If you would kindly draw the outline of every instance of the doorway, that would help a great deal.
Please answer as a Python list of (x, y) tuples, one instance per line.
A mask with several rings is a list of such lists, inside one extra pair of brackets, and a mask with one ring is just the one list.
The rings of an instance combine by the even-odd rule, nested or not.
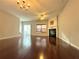
[(31, 45), (31, 25), (29, 23), (28, 25), (24, 24), (23, 27), (23, 46), (28, 47), (32, 46)]
[(23, 37), (26, 38), (27, 36), (31, 36), (31, 25), (29, 23), (28, 25), (24, 25), (23, 28)]

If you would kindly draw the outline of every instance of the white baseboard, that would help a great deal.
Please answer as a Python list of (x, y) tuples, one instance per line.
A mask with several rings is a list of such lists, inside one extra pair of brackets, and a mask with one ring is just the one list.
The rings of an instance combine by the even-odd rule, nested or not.
[(66, 42), (66, 43), (75, 48), (78, 50), (79, 50), (79, 47), (76, 45), (72, 43), (62, 39), (62, 41)]
[(14, 35), (2, 37), (1, 36), (0, 40), (11, 38), (17, 37), (21, 37), (21, 34), (16, 34), (18, 35)]

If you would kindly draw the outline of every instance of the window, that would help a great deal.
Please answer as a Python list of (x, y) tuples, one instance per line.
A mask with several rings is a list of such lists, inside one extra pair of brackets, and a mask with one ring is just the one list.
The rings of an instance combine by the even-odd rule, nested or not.
[(36, 27), (36, 31), (39, 32), (46, 32), (46, 25), (44, 24), (37, 24)]

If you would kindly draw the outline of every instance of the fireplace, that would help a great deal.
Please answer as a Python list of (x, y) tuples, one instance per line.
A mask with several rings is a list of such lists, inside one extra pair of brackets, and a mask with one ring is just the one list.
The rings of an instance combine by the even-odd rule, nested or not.
[(56, 37), (56, 29), (49, 29), (49, 37), (57, 38)]
[(56, 29), (49, 29), (49, 42), (52, 44), (56, 45)]

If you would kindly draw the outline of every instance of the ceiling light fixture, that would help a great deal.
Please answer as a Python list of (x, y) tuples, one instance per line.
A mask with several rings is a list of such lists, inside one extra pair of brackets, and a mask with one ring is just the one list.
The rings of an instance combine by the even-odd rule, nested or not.
[[(17, 0), (17, 5), (22, 9), (27, 10), (31, 7), (30, 2), (30, 0)], [(41, 12), (43, 13), (39, 13), (39, 14), (35, 16), (39, 16), (37, 17), (41, 20), (45, 20), (48, 16), (47, 12)]]
[(30, 6), (29, 0), (17, 0), (17, 5), (19, 5), (21, 9), (23, 9), (27, 10), (31, 7)]
[(38, 16), (40, 20), (42, 20), (46, 19), (48, 15), (46, 14), (48, 13), (44, 12), (38, 15)]

